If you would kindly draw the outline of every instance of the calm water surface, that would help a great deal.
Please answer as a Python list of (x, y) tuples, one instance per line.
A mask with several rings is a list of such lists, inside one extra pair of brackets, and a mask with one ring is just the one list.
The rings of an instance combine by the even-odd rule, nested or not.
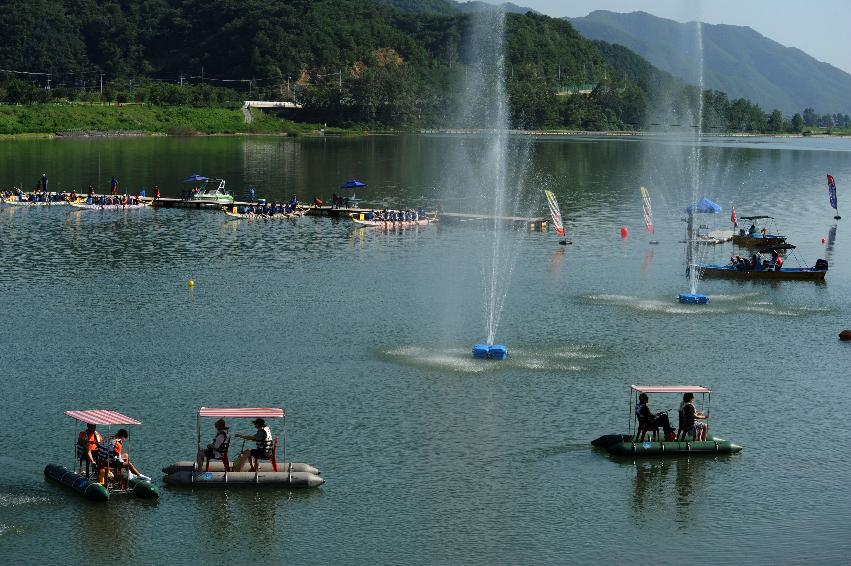
[[(684, 554), (706, 563), (842, 562), (851, 553), (851, 493), (846, 487), (851, 459), (848, 419), (850, 349), (835, 336), (850, 325), (848, 252), (851, 234), (828, 208), (824, 173), (837, 177), (840, 207), (851, 216), (851, 142), (843, 140), (712, 139), (695, 148), (677, 139), (581, 139), (535, 140), (529, 183), (556, 191), (575, 244), (562, 248), (553, 234), (517, 233), (518, 251), (498, 337), (513, 349), (506, 363), (477, 363), (468, 350), (484, 333), (482, 273), (490, 243), (487, 227), (466, 222), (391, 233), (363, 230), (329, 219), (227, 222), (217, 211), (147, 210), (115, 214), (48, 209), (0, 209), (0, 361), (3, 405), (0, 444), (0, 552), (10, 562), (68, 562), (108, 556), (139, 563), (228, 561), (266, 563), (575, 563), (648, 557), (663, 563), (682, 562)], [(112, 174), (130, 191), (159, 184), (165, 197), (181, 191), (179, 180), (193, 172), (223, 176), (237, 194), (252, 185), (271, 198), (329, 196), (343, 180), (356, 177), (370, 184), (359, 196), (376, 206), (416, 206), (458, 208), (445, 164), (459, 143), (456, 138), (416, 136), (315, 140), (219, 138), (0, 142), (0, 186), (31, 185), (46, 171), (52, 188), (106, 187)], [(328, 483), (314, 491), (172, 489), (162, 485), (160, 467), (194, 454), (196, 409), (202, 405), (285, 406), (291, 459), (319, 466)], [(698, 289), (712, 297), (708, 307), (681, 306), (674, 297), (685, 290), (682, 207), (704, 193), (723, 205), (725, 213), (702, 221), (710, 227), (729, 228), (729, 212), (772, 215), (798, 249), (787, 265), (828, 257), (832, 264), (826, 283), (702, 281)], [(699, 383), (712, 387), (712, 432), (746, 447), (736, 457), (622, 461), (591, 449), (590, 439), (627, 428), (629, 384)], [(157, 503), (124, 498), (94, 505), (42, 478), (46, 462), (71, 464), (75, 430), (64, 409), (110, 407), (142, 419), (127, 445), (137, 465), (158, 481), (163, 495)], [(640, 184), (653, 195), (659, 245), (651, 246), (641, 224)], [(676, 398), (653, 397), (657, 410), (676, 407)], [(729, 244), (707, 253), (725, 262), (733, 251)], [(250, 432), (251, 424), (232, 422), (232, 431)], [(627, 241), (617, 235), (621, 224), (632, 229)], [(835, 223), (835, 241), (823, 245)]]

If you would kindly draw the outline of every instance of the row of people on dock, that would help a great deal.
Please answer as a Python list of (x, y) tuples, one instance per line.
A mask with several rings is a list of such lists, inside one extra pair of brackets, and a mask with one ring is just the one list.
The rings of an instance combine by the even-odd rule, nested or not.
[(425, 218), (425, 212), (422, 210), (411, 210), (409, 209), (396, 211), (392, 210), (384, 209), (380, 211), (370, 211), (366, 216), (367, 220), (375, 221), (394, 222), (405, 222), (416, 221)]
[[(254, 461), (272, 459), (274, 447), (274, 438), (270, 429), (262, 418), (257, 418), (252, 421), (256, 430), (254, 434), (249, 435), (236, 433), (234, 437), (255, 443), (255, 447), (241, 451), (236, 460), (229, 466), (231, 471), (245, 471), (246, 466)], [(229, 429), (224, 419), (219, 419), (214, 424), (216, 433), (212, 441), (205, 448), (198, 451), (196, 465), (196, 470), (202, 470), (206, 460), (217, 460), (222, 461), (227, 458), (231, 438)]]
[(710, 418), (707, 414), (698, 411), (694, 404), (694, 393), (685, 393), (678, 409), (679, 424), (677, 432), (673, 429), (666, 411), (654, 413), (649, 409), (649, 399), (647, 394), (641, 393), (638, 398), (638, 403), (635, 409), (635, 414), (638, 422), (639, 434), (643, 431), (654, 431), (662, 427), (666, 441), (684, 440), (688, 435), (692, 435), (695, 441), (702, 441), (706, 440), (708, 425), (700, 421)]
[(760, 259), (759, 255), (754, 253), (750, 261), (746, 258), (737, 255), (731, 256), (730, 265), (735, 267), (735, 269), (743, 271), (779, 271), (782, 267), (783, 263), (783, 259), (777, 250), (772, 250), (771, 259)]

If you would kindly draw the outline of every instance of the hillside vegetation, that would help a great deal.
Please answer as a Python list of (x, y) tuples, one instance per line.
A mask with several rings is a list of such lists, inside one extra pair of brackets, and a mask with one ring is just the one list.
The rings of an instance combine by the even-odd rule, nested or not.
[[(245, 99), (294, 100), (304, 108), (286, 115), (292, 119), (331, 125), (405, 128), (454, 126), (452, 109), (457, 105), (468, 62), (466, 45), (473, 11), (482, 9), (482, 3), (457, 3), (446, 0), (277, 0), (143, 0), (134, 3), (109, 0), (11, 0), (0, 15), (0, 31), (7, 40), (0, 44), (0, 67), (34, 74), (3, 73), (0, 100), (18, 104), (64, 102), (52, 112), (64, 113), (72, 123), (64, 123), (64, 118), (19, 121), (6, 117), (0, 124), (0, 133), (11, 133), (36, 122), (60, 130), (97, 127), (97, 104), (84, 111), (67, 103), (113, 101), (161, 107), (223, 108), (218, 126), (204, 121), (214, 114), (194, 114), (198, 122), (182, 126), (201, 131), (251, 131), (250, 126), (237, 126), (238, 104)], [(701, 93), (622, 47), (584, 39), (569, 22), (531, 13), (506, 15), (506, 77), (514, 126), (541, 129), (569, 128), (590, 130), (639, 129), (686, 114)], [(748, 101), (729, 101), (719, 93), (707, 93), (715, 109), (711, 115), (713, 127), (751, 130), (768, 128), (768, 116)], [(136, 129), (132, 111), (110, 111), (112, 119)], [(176, 115), (156, 126), (153, 131), (167, 130), (178, 119)], [(774, 131), (789, 129), (792, 123), (781, 115)], [(746, 121), (737, 117), (736, 108), (754, 115)], [(88, 125), (79, 121), (84, 114), (90, 117)]]

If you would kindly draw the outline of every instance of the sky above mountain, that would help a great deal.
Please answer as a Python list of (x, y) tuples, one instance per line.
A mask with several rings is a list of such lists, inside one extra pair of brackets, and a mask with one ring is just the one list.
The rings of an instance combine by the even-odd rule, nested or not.
[[(765, 36), (789, 47), (797, 47), (818, 60), (829, 63), (851, 74), (851, 51), (845, 43), (842, 27), (851, 21), (851, 1), (847, 0), (748, 0), (521, 0), (514, 0), (516, 4), (530, 8), (553, 17), (582, 17), (595, 10), (607, 10), (615, 12), (643, 11), (659, 17), (667, 18), (682, 22), (698, 20), (708, 23), (748, 26)], [(499, 5), (505, 0), (486, 0)]]

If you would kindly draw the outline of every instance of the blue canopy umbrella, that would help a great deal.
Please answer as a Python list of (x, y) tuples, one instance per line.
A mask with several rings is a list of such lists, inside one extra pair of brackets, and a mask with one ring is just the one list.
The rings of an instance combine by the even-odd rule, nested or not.
[(686, 209), (686, 213), (691, 214), (699, 213), (706, 214), (716, 214), (722, 212), (722, 207), (704, 196), (701, 200), (696, 203), (689, 205)]
[(206, 177), (198, 174), (193, 174), (182, 181), (185, 182), (194, 182), (205, 181), (210, 180)]
[(351, 179), (342, 184), (340, 188), (345, 189), (352, 189), (352, 197), (348, 200), (352, 203), (354, 208), (358, 208), (359, 199), (356, 198), (354, 191), (355, 188), (366, 187), (367, 185), (359, 180)]

